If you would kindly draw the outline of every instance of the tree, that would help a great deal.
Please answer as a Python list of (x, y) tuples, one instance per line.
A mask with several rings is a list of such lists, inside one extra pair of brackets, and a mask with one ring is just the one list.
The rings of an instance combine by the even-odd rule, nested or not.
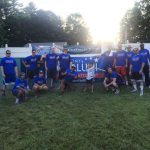
[(82, 14), (74, 13), (76, 14), (72, 14), (68, 16), (65, 27), (66, 37), (67, 40), (69, 44), (76, 44), (78, 42), (81, 44), (88, 44), (90, 41), (89, 31), (88, 28), (87, 28), (83, 18), (81, 15)]
[(122, 20), (121, 25), (121, 33), (120, 35), (121, 39), (122, 43), (123, 41), (124, 43), (127, 38), (130, 42), (136, 42), (140, 41), (149, 42), (150, 40), (150, 0), (142, 0), (140, 1), (135, 3), (134, 7), (132, 9), (128, 11)]

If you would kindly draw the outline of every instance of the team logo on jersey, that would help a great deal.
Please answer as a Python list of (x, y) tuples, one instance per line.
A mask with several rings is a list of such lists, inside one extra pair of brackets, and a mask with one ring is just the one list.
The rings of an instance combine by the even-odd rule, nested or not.
[(15, 61), (11, 60), (5, 60), (6, 63), (9, 64), (13, 63)]

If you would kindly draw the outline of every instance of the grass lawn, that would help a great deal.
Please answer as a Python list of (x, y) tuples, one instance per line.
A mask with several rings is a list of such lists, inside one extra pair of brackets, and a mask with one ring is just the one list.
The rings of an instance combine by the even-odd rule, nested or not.
[(144, 97), (139, 97), (138, 93), (129, 93), (128, 90), (122, 90), (120, 95), (114, 95), (111, 93), (107, 93), (102, 90), (97, 89), (94, 94), (87, 93), (83, 93), (79, 91), (71, 92), (60, 96), (57, 91), (47, 93), (36, 99), (34, 97), (29, 99), (29, 101), (17, 106), (14, 105), (14, 98), (10, 95), (5, 98), (0, 97), (0, 150), (149, 150), (150, 148), (150, 90), (146, 89)]

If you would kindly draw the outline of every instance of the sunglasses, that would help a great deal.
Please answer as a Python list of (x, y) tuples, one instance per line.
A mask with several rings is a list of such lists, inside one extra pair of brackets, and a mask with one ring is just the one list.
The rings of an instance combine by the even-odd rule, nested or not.
[(10, 53), (5, 53), (8, 54), (12, 54)]

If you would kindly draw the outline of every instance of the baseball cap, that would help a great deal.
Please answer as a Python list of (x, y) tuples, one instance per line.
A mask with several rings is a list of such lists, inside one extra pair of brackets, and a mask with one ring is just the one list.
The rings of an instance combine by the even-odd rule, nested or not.
[(40, 70), (39, 73), (42, 74), (44, 73), (43, 70)]
[(6, 54), (11, 54), (11, 51), (10, 50), (6, 50)]
[(71, 67), (76, 68), (75, 64), (72, 64)]

